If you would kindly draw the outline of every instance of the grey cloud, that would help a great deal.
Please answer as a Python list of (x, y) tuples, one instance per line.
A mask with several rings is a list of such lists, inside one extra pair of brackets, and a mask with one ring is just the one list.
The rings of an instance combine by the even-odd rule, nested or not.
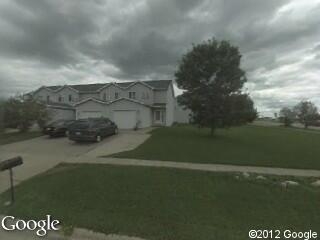
[(75, 51), (79, 51), (76, 48), (80, 41), (88, 35), (96, 30), (96, 26), (90, 18), (91, 12), (86, 12), (85, 4), (80, 4), (83, 8), (78, 7), (78, 2), (70, 1), (70, 9), (65, 12), (59, 6), (63, 1), (35, 1), (29, 0), (25, 1), (17, 0), (15, 3), (1, 8), (0, 13), (1, 19), (5, 20), (19, 35), (13, 39), (10, 35), (6, 35), (6, 31), (4, 28), (0, 37), (1, 41), (0, 50), (7, 55), (11, 54), (18, 58), (30, 58), (43, 60), (60, 65), (76, 61)]
[[(213, 36), (219, 39), (226, 39), (239, 47), (243, 57), (242, 67), (247, 71), (249, 82), (247, 86), (260, 109), (277, 109), (284, 101), (291, 102), (291, 98), (295, 101), (308, 91), (310, 98), (318, 101), (317, 94), (320, 90), (320, 83), (316, 83), (316, 76), (319, 76), (320, 48), (319, 38), (320, 34), (320, 4), (311, 0), (307, 4), (314, 4), (309, 8), (298, 5), (300, 1), (288, 0), (244, 0), (240, 1), (210, 0), (139, 0), (132, 2), (121, 0), (97, 0), (93, 1), (77, 0), (64, 1), (60, 0), (4, 0), (0, 4), (0, 62), (12, 62), (20, 71), (9, 65), (0, 65), (0, 73), (1, 95), (36, 88), (44, 84), (68, 83), (155, 78), (172, 78), (182, 54), (191, 48), (191, 43), (198, 43)], [(313, 84), (315, 91), (305, 90), (301, 85)], [(25, 80), (26, 76), (28, 80), (27, 86)], [(299, 86), (299, 90), (294, 86)]]

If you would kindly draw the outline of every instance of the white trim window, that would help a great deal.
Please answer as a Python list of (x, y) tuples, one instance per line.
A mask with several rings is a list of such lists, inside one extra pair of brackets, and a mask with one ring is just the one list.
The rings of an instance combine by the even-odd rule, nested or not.
[(129, 98), (132, 99), (136, 99), (136, 92), (129, 92)]

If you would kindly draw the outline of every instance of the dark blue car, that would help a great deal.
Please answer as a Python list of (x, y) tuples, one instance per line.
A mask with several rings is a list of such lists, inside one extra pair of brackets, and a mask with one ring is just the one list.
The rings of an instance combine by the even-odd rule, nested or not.
[(69, 126), (68, 135), (69, 139), (77, 142), (84, 141), (92, 141), (99, 142), (105, 137), (111, 135), (117, 134), (118, 132), (118, 128), (116, 124), (107, 118), (106, 118), (100, 117), (102, 118), (93, 118), (83, 119), (75, 121), (72, 125)]
[(48, 135), (52, 137), (65, 136), (67, 135), (68, 127), (76, 121), (74, 120), (62, 120), (62, 119), (50, 123), (46, 125), (43, 129), (43, 133)]

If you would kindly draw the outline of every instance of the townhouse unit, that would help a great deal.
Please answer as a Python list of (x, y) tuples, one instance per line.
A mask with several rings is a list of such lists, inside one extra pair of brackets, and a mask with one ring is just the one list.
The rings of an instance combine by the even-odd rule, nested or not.
[(177, 120), (180, 122), (188, 122), (188, 112), (181, 109), (177, 104), (174, 92), (172, 80), (154, 80), (152, 81), (139, 81), (129, 82), (88, 84), (56, 86), (43, 86), (32, 93), (33, 97), (41, 101), (45, 102), (50, 111), (50, 115), (53, 120), (58, 119), (80, 119), (94, 117), (108, 117), (117, 124), (119, 128), (124, 129), (142, 128), (153, 126), (170, 126)]

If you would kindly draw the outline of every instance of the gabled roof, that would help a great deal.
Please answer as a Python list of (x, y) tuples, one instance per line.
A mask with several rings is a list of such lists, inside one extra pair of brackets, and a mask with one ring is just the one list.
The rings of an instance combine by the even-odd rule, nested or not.
[(108, 102), (108, 105), (112, 104), (119, 101), (127, 101), (136, 103), (142, 105), (151, 107), (151, 105), (146, 104), (137, 100), (124, 97), (120, 98), (119, 98), (110, 102)]
[(107, 103), (106, 101), (102, 101), (102, 100), (90, 97), (91, 98), (87, 98), (81, 101), (76, 103), (74, 106), (77, 106), (87, 102), (90, 101), (96, 102), (102, 104), (107, 104)]
[(89, 101), (92, 101), (97, 103), (106, 105), (110, 105), (116, 102), (121, 101), (128, 101), (132, 102), (146, 106), (152, 107), (151, 106), (151, 105), (146, 104), (137, 100), (123, 97), (112, 101), (107, 102), (99, 100), (100, 99), (92, 98), (88, 98), (75, 104), (74, 106), (76, 107), (77, 106), (85, 103)]
[[(108, 83), (102, 83), (90, 84), (70, 85), (65, 85), (79, 92), (85, 93), (88, 92), (96, 92), (103, 88), (113, 84), (121, 88), (127, 88), (138, 83), (141, 83), (153, 89), (158, 90), (167, 90), (170, 85), (172, 81), (173, 80), (151, 80), (147, 81), (134, 81), (128, 82)], [(62, 90), (64, 86), (48, 86), (47, 89), (54, 91), (58, 91)]]

